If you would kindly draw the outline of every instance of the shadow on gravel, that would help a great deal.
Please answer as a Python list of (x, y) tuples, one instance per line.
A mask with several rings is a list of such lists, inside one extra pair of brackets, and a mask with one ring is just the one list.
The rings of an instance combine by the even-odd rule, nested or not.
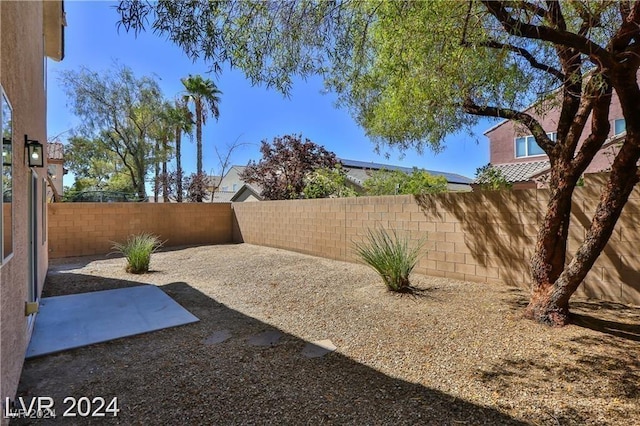
[(572, 315), (571, 317), (573, 324), (621, 338), (634, 341), (640, 341), (640, 307), (636, 307), (628, 306), (613, 302), (599, 301), (575, 301), (570, 304)]
[[(497, 389), (506, 394), (523, 389), (533, 393), (549, 391), (540, 384), (539, 377), (544, 376), (554, 381), (554, 391), (561, 394), (584, 398), (598, 397), (611, 402), (609, 416), (617, 420), (628, 419), (630, 424), (634, 424), (633, 420), (638, 414), (637, 400), (640, 396), (640, 361), (636, 356), (637, 346), (634, 342), (618, 339), (613, 340), (608, 336), (600, 337), (584, 336), (573, 338), (566, 343), (553, 345), (553, 354), (564, 353), (564, 356), (544, 356), (536, 358), (529, 357), (505, 359), (495, 364), (491, 370), (479, 373), (479, 377), (486, 385)], [(573, 424), (598, 424), (589, 411), (583, 407), (579, 410), (570, 406), (560, 406), (542, 423)], [(600, 377), (596, 382), (584, 380), (585, 377)], [(606, 347), (606, 351), (598, 351), (593, 348)], [(629, 412), (629, 406), (634, 408)]]
[[(54, 398), (58, 416), (69, 406), (62, 403), (65, 397), (102, 397), (108, 401), (117, 396), (120, 411), (117, 417), (83, 419), (82, 423), (161, 424), (434, 424), (440, 425), (469, 424), (515, 425), (524, 424), (494, 409), (476, 405), (429, 388), (388, 376), (334, 352), (321, 358), (307, 359), (301, 353), (307, 341), (284, 332), (277, 345), (270, 347), (251, 346), (246, 342), (249, 337), (275, 328), (218, 302), (183, 282), (174, 282), (160, 288), (202, 321), (197, 323), (81, 348), (26, 361), (17, 395), (26, 398), (45, 395)], [(139, 283), (90, 277), (73, 277), (89, 284), (77, 291), (91, 291), (125, 287)], [(57, 275), (48, 280), (49, 296), (65, 289), (65, 276)], [(73, 419), (59, 417), (53, 420), (19, 420), (11, 424), (75, 423)], [(221, 342), (206, 338), (226, 329), (231, 337)]]
[(571, 322), (576, 325), (625, 339), (636, 341), (640, 341), (640, 325), (636, 324), (630, 324), (614, 321), (603, 320), (589, 315), (584, 315), (576, 313), (571, 313)]

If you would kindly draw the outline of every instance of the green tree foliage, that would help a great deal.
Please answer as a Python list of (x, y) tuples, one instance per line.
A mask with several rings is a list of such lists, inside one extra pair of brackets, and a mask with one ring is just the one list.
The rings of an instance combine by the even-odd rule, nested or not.
[(114, 69), (100, 74), (83, 67), (78, 71), (66, 70), (61, 73), (60, 81), (69, 98), (70, 103), (76, 116), (82, 121), (77, 131), (79, 136), (91, 141), (100, 141), (95, 147), (96, 151), (106, 151), (110, 154), (99, 153), (94, 154), (99, 158), (114, 154), (122, 165), (122, 172), (127, 174), (139, 198), (146, 198), (145, 180), (149, 169), (155, 161), (154, 148), (152, 141), (152, 135), (161, 116), (163, 101), (161, 92), (157, 82), (149, 77), (137, 78), (130, 69), (124, 66), (118, 66)]
[(419, 195), (440, 193), (447, 191), (447, 180), (442, 176), (434, 176), (423, 170), (414, 168), (412, 173), (408, 174), (398, 170), (386, 170), (384, 169), (373, 171), (368, 179), (364, 181), (363, 185), (365, 190), (368, 195), (391, 195), (408, 194)]
[(245, 182), (256, 183), (263, 189), (261, 195), (265, 198), (271, 200), (295, 199), (304, 197), (305, 177), (319, 168), (333, 168), (338, 162), (335, 154), (308, 139), (302, 140), (302, 135), (286, 135), (282, 137), (276, 137), (271, 144), (264, 140), (261, 144), (262, 157), (258, 163), (250, 162), (240, 176)]
[(304, 179), (305, 186), (303, 191), (304, 197), (309, 199), (320, 198), (352, 197), (358, 194), (352, 187), (348, 185), (345, 171), (338, 163), (334, 167), (330, 168), (327, 167), (319, 168), (307, 174)]
[[(184, 101), (194, 103), (196, 130), (197, 156), (197, 168), (196, 175), (203, 175), (202, 163), (203, 158), (202, 126), (207, 123), (205, 122), (210, 113), (216, 120), (219, 118), (219, 111), (220, 95), (222, 94), (216, 86), (214, 82), (199, 75), (189, 75), (189, 77), (181, 79), (187, 93), (184, 96)], [(202, 202), (202, 199), (196, 199), (197, 202)]]
[[(348, 0), (332, 2), (305, 0), (274, 1), (244, 0), (221, 2), (194, 0), (189, 2), (126, 0), (120, 3), (121, 24), (127, 29), (142, 30), (148, 17), (153, 30), (177, 43), (190, 57), (201, 57), (219, 71), (223, 62), (242, 69), (253, 82), (261, 82), (288, 93), (293, 76), (323, 75), (326, 82), (377, 144), (388, 143), (400, 149), (440, 149), (445, 136), (455, 131), (468, 130), (483, 116), (511, 120), (532, 136), (550, 159), (548, 206), (541, 223), (531, 263), (533, 292), (525, 315), (543, 323), (561, 325), (569, 322), (569, 301), (604, 248), (633, 189), (640, 179), (637, 163), (640, 158), (640, 88), (637, 77), (640, 66), (640, 2), (582, 1), (509, 1), (471, 0), (462, 4), (444, 0), (418, 1)], [(610, 176), (581, 243), (568, 258), (567, 238), (571, 221), (572, 197), (576, 184), (610, 134), (609, 114), (614, 90), (618, 96), (627, 131), (612, 164)], [(543, 128), (541, 117), (552, 109), (561, 112), (555, 129)], [(546, 133), (557, 133), (553, 141)]]
[(491, 191), (502, 190), (508, 190), (512, 188), (512, 184), (508, 182), (500, 170), (494, 167), (490, 163), (484, 166), (476, 169), (475, 180), (481, 190), (487, 190)]
[(169, 182), (175, 182), (175, 198), (177, 202), (183, 202), (183, 182), (184, 176), (181, 157), (182, 145), (182, 137), (185, 133), (191, 137), (193, 134), (193, 115), (188, 107), (187, 102), (184, 98), (176, 99), (174, 107), (168, 111), (168, 117), (170, 122), (174, 129), (175, 135), (175, 152), (176, 166), (175, 177), (170, 172), (163, 181), (165, 187), (173, 188)]
[(160, 192), (164, 202), (169, 202), (170, 189), (168, 163), (175, 153), (174, 148), (170, 143), (173, 139), (175, 135), (175, 128), (173, 120), (176, 115), (174, 107), (170, 102), (164, 101), (158, 112), (159, 116), (151, 130), (150, 136), (154, 144), (154, 180), (153, 178), (154, 201), (158, 203)]
[[(109, 149), (107, 145), (101, 138), (89, 139), (79, 136), (71, 136), (64, 147), (65, 167), (76, 176), (76, 180), (73, 186), (76, 190), (83, 190), (92, 189), (99, 190), (108, 188), (111, 180), (118, 175), (122, 175), (122, 165), (115, 153)], [(132, 189), (132, 185), (129, 178), (128, 185), (128, 189)]]

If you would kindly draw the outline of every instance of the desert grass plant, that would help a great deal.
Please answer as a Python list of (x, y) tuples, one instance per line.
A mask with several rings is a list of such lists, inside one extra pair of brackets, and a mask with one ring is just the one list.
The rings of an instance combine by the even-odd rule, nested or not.
[(360, 258), (380, 275), (388, 289), (395, 292), (412, 292), (412, 287), (409, 280), (409, 275), (415, 267), (425, 242), (421, 240), (412, 246), (407, 235), (399, 235), (394, 229), (390, 232), (384, 229), (367, 229), (367, 234), (363, 242), (354, 242), (355, 251)]
[(156, 252), (163, 244), (156, 235), (148, 233), (140, 233), (142, 234), (132, 235), (123, 243), (113, 242), (113, 250), (118, 253), (124, 255), (127, 261), (126, 271), (135, 274), (141, 274), (149, 271), (149, 266), (152, 253)]

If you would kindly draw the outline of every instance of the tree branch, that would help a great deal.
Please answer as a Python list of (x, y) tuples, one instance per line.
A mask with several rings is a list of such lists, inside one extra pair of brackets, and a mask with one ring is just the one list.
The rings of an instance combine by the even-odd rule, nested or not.
[(548, 137), (546, 132), (537, 119), (526, 113), (512, 109), (489, 106), (480, 106), (476, 104), (470, 99), (465, 99), (463, 106), (464, 111), (470, 114), (482, 116), (503, 118), (521, 123), (530, 130), (536, 141), (549, 157), (552, 157), (556, 146), (554, 142)]
[(623, 20), (618, 30), (609, 43), (609, 48), (613, 53), (622, 52), (628, 47), (632, 40), (637, 39), (640, 34), (640, 3), (636, 2), (628, 9), (628, 13), (622, 12)]
[(502, 43), (494, 40), (484, 41), (486, 42), (471, 43), (463, 40), (462, 45), (466, 47), (480, 46), (485, 47), (499, 49), (505, 49), (518, 54), (528, 61), (532, 67), (548, 73), (552, 75), (561, 81), (565, 81), (565, 76), (561, 71), (556, 68), (539, 62), (527, 49), (507, 43)]
[[(582, 173), (584, 171), (607, 138), (610, 129), (609, 116), (611, 101), (612, 88), (611, 84), (606, 84), (605, 92), (598, 95), (594, 94), (598, 90), (592, 82), (593, 76), (587, 84), (585, 91), (591, 98), (581, 109), (581, 114), (588, 116), (591, 112), (591, 132), (583, 143), (574, 159), (572, 161), (573, 166)], [(579, 127), (580, 121), (583, 115), (577, 115), (571, 130), (582, 133), (583, 127)]]
[(503, 27), (510, 35), (532, 39), (550, 42), (556, 45), (572, 48), (588, 56), (595, 63), (604, 68), (610, 69), (614, 67), (615, 63), (611, 54), (601, 46), (584, 37), (574, 33), (562, 30), (558, 30), (544, 25), (534, 25), (526, 23), (512, 17), (506, 7), (505, 3), (498, 1), (482, 0), (482, 3), (493, 16), (500, 22)]

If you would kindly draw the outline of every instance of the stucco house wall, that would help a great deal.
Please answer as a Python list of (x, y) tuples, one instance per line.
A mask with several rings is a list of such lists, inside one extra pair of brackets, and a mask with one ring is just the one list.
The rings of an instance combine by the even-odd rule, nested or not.
[(226, 174), (222, 178), (220, 182), (219, 189), (222, 191), (232, 192), (234, 193), (240, 190), (240, 188), (246, 183), (241, 179), (239, 175), (244, 171), (245, 167), (243, 166), (232, 166)]
[[(62, 47), (55, 48), (55, 35), (61, 44), (62, 1), (31, 1), (27, 2), (11, 1), (0, 1), (0, 83), (12, 108), (12, 197), (13, 215), (11, 229), (13, 244), (13, 252), (1, 262), (0, 271), (0, 396), (3, 411), (6, 399), (15, 397), (24, 357), (34, 321), (34, 315), (25, 315), (25, 303), (31, 299), (28, 284), (32, 276), (30, 265), (31, 246), (30, 241), (30, 227), (34, 222), (30, 214), (29, 200), (35, 200), (34, 207), (36, 230), (34, 241), (37, 257), (34, 263), (36, 290), (35, 298), (39, 297), (47, 270), (48, 257), (46, 228), (42, 224), (47, 212), (43, 194), (46, 190), (45, 179), (46, 167), (30, 169), (26, 164), (24, 142), (25, 135), (46, 145), (45, 39), (61, 58)], [(57, 28), (58, 34), (51, 34), (49, 30)], [(0, 419), (1, 424), (7, 419)]]

